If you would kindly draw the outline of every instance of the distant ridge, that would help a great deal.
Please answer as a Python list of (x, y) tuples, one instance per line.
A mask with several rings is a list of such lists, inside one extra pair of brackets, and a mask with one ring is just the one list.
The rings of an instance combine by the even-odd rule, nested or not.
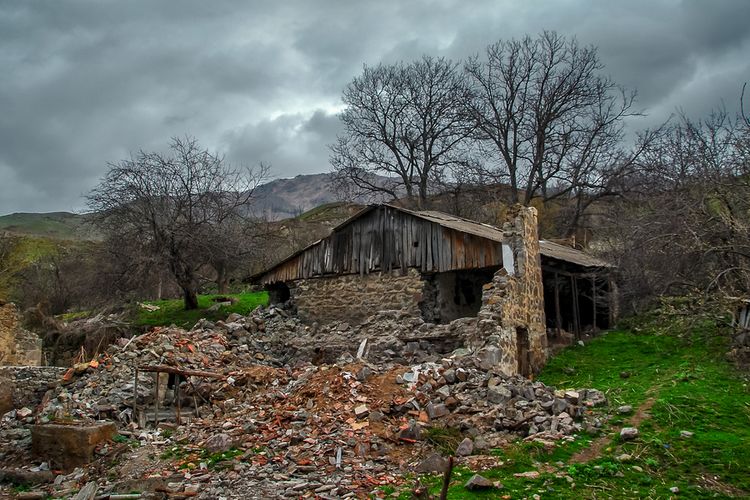
[[(254, 216), (259, 216), (272, 221), (277, 221), (297, 217), (313, 209), (342, 201), (341, 193), (335, 192), (331, 184), (332, 173), (298, 175), (292, 178), (275, 179), (256, 188), (249, 213)], [(92, 240), (98, 239), (93, 227), (87, 224), (88, 216), (66, 212), (51, 212), (47, 213), (16, 213), (0, 216), (0, 234), (4, 232), (21, 235), (48, 237), (61, 239)], [(355, 199), (354, 202), (363, 203), (365, 199)]]
[(0, 233), (6, 232), (18, 235), (33, 236), (73, 240), (93, 240), (98, 239), (92, 227), (86, 224), (88, 216), (66, 212), (32, 213), (19, 212), (4, 216), (0, 216)]

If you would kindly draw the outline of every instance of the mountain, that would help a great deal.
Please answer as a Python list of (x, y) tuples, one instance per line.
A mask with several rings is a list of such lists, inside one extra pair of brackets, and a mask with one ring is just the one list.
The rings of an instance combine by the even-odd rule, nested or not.
[(277, 179), (259, 186), (255, 191), (252, 212), (258, 215), (262, 215), (271, 220), (279, 220), (298, 216), (307, 211), (324, 204), (339, 201), (339, 198), (330, 185), (331, 174), (321, 173), (322, 174), (299, 175), (293, 178), (283, 179)]
[[(274, 221), (297, 217), (317, 207), (330, 205), (337, 207), (341, 197), (331, 186), (332, 174), (328, 173), (300, 175), (293, 178), (273, 180), (256, 188), (250, 213)], [(15, 234), (73, 240), (97, 240), (97, 235), (93, 227), (87, 224), (88, 216), (64, 212), (53, 212), (51, 213), (15, 213), (0, 217), (0, 235), (4, 232)], [(365, 203), (365, 199), (355, 199), (354, 202)]]

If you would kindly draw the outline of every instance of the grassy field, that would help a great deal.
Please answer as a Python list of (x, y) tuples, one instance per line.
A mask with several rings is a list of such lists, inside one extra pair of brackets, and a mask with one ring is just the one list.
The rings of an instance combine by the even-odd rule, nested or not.
[[(747, 373), (740, 372), (725, 360), (726, 343), (709, 328), (681, 337), (644, 332), (614, 331), (594, 340), (584, 347), (571, 347), (549, 362), (539, 378), (546, 383), (561, 388), (593, 387), (606, 391), (610, 409), (600, 411), (612, 414), (618, 405), (631, 404), (638, 413), (640, 437), (631, 443), (619, 442), (619, 431), (633, 416), (613, 416), (599, 436), (582, 435), (550, 452), (533, 443), (520, 443), (494, 452), (504, 458), (503, 468), (480, 472), (486, 477), (501, 482), (505, 487), (480, 494), (467, 491), (463, 486), (473, 472), (461, 467), (455, 469), (448, 498), (570, 498), (743, 498), (750, 495), (750, 394)], [(441, 478), (429, 476), (422, 481), (430, 485), (432, 493), (438, 493)], [(539, 471), (538, 479), (517, 478), (514, 473)], [(409, 498), (409, 491), (394, 492), (401, 498)], [(692, 437), (681, 437), (680, 431), (693, 432)], [(623, 461), (616, 459), (624, 454), (632, 457)]]
[[(185, 328), (191, 328), (199, 319), (204, 318), (214, 321), (225, 318), (232, 313), (247, 314), (259, 305), (266, 305), (268, 301), (268, 292), (250, 292), (239, 294), (215, 295), (199, 295), (199, 309), (186, 311), (182, 300), (166, 300), (145, 302), (160, 307), (155, 311), (149, 311), (143, 308), (139, 308), (134, 324), (141, 327), (166, 326), (173, 324)], [(214, 300), (218, 297), (227, 297), (233, 299), (233, 305), (225, 306), (213, 311), (207, 310), (218, 302)]]

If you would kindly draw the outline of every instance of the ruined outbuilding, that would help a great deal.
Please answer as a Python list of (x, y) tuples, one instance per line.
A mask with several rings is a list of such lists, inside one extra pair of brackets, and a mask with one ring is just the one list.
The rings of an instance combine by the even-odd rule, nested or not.
[[(508, 374), (528, 375), (539, 370), (546, 360), (548, 326), (555, 332), (572, 325), (578, 333), (589, 320), (592, 326), (606, 326), (603, 318), (611, 313), (607, 304), (594, 298), (595, 292), (612, 289), (608, 279), (592, 278), (595, 269), (605, 268), (606, 264), (576, 250), (538, 239), (536, 209), (517, 206), (509, 210), (506, 223), (500, 228), (433, 211), (418, 212), (387, 204), (371, 205), (335, 228), (329, 236), (310, 245), (253, 279), (269, 289), (272, 303), (290, 302), (296, 307), (299, 317), (310, 324), (343, 321), (356, 324), (381, 311), (397, 310), (421, 318), (428, 323), (439, 325), (461, 320), (465, 346), (485, 349), (487, 361)], [(580, 289), (575, 287), (584, 280), (592, 283), (591, 319), (581, 313)], [(561, 284), (563, 277), (572, 278), (570, 290)], [(555, 280), (558, 286), (550, 290), (544, 287)], [(545, 298), (549, 303), (545, 312)]]
[(42, 361), (42, 342), (38, 335), (23, 328), (20, 313), (14, 303), (0, 303), (0, 366), (20, 365), (27, 366), (39, 366)]

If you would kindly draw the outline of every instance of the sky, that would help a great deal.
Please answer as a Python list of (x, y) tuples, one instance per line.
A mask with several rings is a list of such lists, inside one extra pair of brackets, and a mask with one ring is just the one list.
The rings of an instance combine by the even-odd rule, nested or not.
[(722, 104), (732, 112), (738, 109), (742, 83), (750, 80), (750, 1), (746, 0), (546, 0), (436, 0), (370, 1), (346, 0), (207, 1), (115, 0), (0, 0), (0, 215), (15, 212), (84, 211), (86, 193), (95, 186), (111, 164), (140, 151), (165, 151), (171, 136), (194, 136), (202, 146), (222, 154), (234, 166), (270, 165), (275, 178), (330, 171), (328, 146), (341, 130), (338, 118), (343, 88), (368, 65), (414, 60), (424, 54), (460, 60), (481, 52), (492, 42), (553, 30), (597, 48), (606, 73), (619, 84), (638, 90), (637, 106), (648, 114), (628, 127), (645, 128), (662, 122), (678, 110), (697, 117)]

